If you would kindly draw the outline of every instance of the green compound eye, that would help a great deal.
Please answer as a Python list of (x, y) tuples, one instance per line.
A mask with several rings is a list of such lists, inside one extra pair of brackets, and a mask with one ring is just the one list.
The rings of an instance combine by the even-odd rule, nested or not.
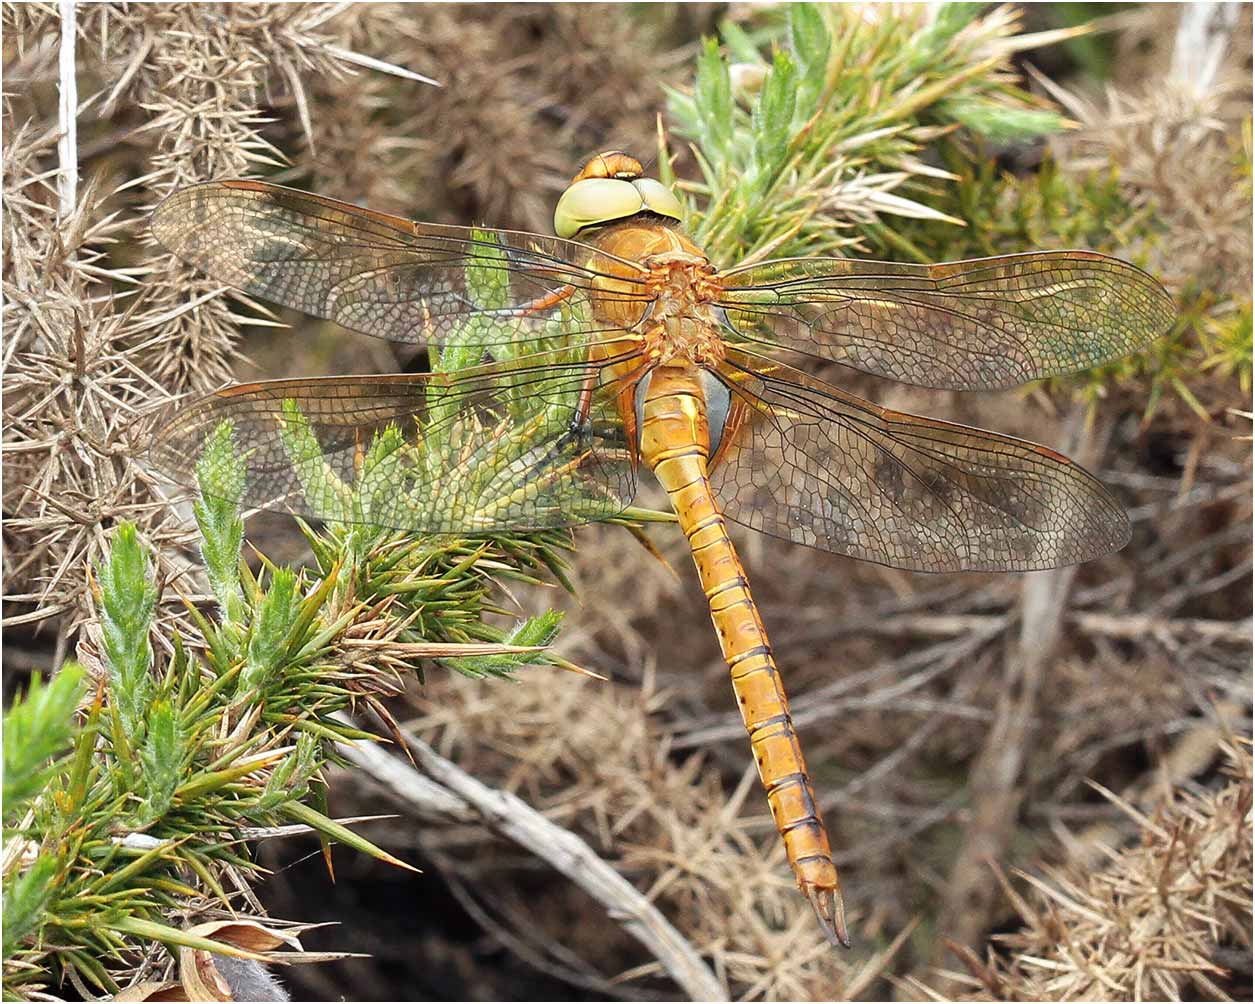
[(632, 216), (645, 206), (644, 195), (629, 181), (607, 178), (590, 178), (573, 183), (558, 200), (554, 216), (554, 230), (559, 237), (569, 238), (585, 227), (597, 225)]
[(638, 178), (631, 183), (639, 191), (644, 202), (644, 208), (653, 213), (678, 220), (682, 220), (682, 209), (678, 200), (671, 190), (657, 180), (646, 178)]

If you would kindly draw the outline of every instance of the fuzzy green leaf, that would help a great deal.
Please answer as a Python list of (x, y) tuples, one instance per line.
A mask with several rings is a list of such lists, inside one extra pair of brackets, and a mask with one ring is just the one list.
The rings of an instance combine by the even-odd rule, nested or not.
[(719, 23), (719, 33), (722, 38), (729, 55), (733, 61), (749, 64), (761, 64), (763, 61), (758, 51), (758, 47), (748, 33), (735, 22), (725, 19)]
[(911, 70), (918, 70), (941, 58), (958, 33), (978, 17), (985, 5), (981, 3), (967, 2), (947, 2), (934, 5), (934, 17), (932, 23), (918, 35), (911, 60)]
[(244, 492), (246, 472), (245, 463), (235, 447), (233, 422), (224, 419), (206, 438), (196, 469), (199, 497), (193, 508), (201, 535), (201, 551), (212, 590), (227, 622), (237, 622), (243, 614), (243, 599), (238, 570), (244, 532), (243, 522), (239, 509)]
[(732, 88), (728, 66), (720, 52), (718, 42), (713, 39), (705, 39), (698, 59), (696, 84), (697, 106), (699, 113), (703, 144), (714, 150), (726, 152), (732, 140), (733, 104)]
[(755, 168), (752, 177), (752, 191), (760, 197), (770, 190), (789, 153), (789, 142), (797, 96), (797, 77), (796, 66), (787, 52), (779, 51), (775, 56), (772, 70), (764, 84), (753, 111), (754, 158)]
[(77, 662), (67, 662), (47, 684), (37, 674), (33, 676), (24, 694), (19, 695), (5, 714), (3, 721), (3, 788), (4, 818), (8, 821), (25, 813), (29, 800), (37, 795), (46, 782), (51, 771), (49, 761), (65, 752), (71, 744), (74, 732), (74, 711), (82, 697), (84, 671)]
[[(481, 678), (489, 676), (507, 676), (523, 666), (534, 664), (538, 661), (538, 653), (511, 653), (498, 655), (462, 657), (441, 660), (442, 664), (473, 678)], [(561, 612), (550, 610), (542, 614), (524, 621), (498, 640), (505, 644), (543, 648), (551, 644), (556, 637), (562, 618)]]
[(471, 232), (476, 244), (475, 257), (465, 265), (465, 277), (468, 294), (477, 306), (486, 311), (503, 310), (509, 307), (511, 298), (508, 262), (504, 248), (499, 244), (493, 232), (476, 228)]
[(40, 852), (30, 867), (4, 882), (3, 911), (3, 958), (7, 961), (14, 953), (22, 940), (39, 928), (45, 912), (57, 892), (54, 883), (59, 867), (58, 861), (54, 857)]
[(823, 90), (831, 47), (831, 36), (820, 9), (812, 3), (796, 3), (789, 7), (789, 29), (791, 49), (800, 72), (800, 84), (795, 117), (804, 122), (817, 110), (819, 99)]
[(239, 680), (239, 693), (247, 693), (266, 686), (267, 679), (287, 659), (289, 635), (298, 615), (300, 602), (296, 594), (296, 573), (289, 569), (281, 568), (274, 572), (271, 584), (255, 614), (248, 643), (246, 661)]
[(318, 440), (308, 420), (294, 399), (284, 399), (281, 405), (283, 419), (279, 427), (281, 439), (301, 486), (306, 504), (323, 519), (351, 522), (354, 511), (353, 491), (339, 477), (325, 460)]
[(109, 698), (120, 715), (122, 725), (128, 735), (137, 737), (141, 732), (153, 685), (149, 672), (152, 662), (152, 654), (148, 636), (155, 608), (157, 596), (148, 560), (133, 524), (124, 521), (118, 527), (106, 560), (98, 570), (101, 597), (104, 650), (110, 676)]
[(1044, 109), (1006, 107), (981, 98), (953, 98), (939, 102), (939, 110), (942, 115), (967, 127), (976, 133), (995, 143), (1015, 143), (1034, 139), (1060, 131), (1064, 127), (1065, 119), (1058, 113)]
[(302, 733), (298, 739), (296, 751), (287, 757), (273, 769), (265, 787), (250, 815), (264, 816), (288, 802), (303, 800), (309, 790), (309, 782), (320, 767), (322, 750), (320, 740), (311, 733)]
[(167, 700), (154, 701), (149, 714), (147, 735), (140, 751), (141, 776), (144, 787), (144, 799), (140, 809), (137, 826), (144, 827), (161, 818), (169, 810), (182, 773), (184, 759), (183, 736), (177, 714)]

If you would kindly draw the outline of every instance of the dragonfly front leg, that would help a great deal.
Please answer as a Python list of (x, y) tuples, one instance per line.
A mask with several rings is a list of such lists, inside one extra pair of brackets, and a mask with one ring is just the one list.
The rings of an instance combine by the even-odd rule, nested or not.
[(468, 296), (454, 290), (449, 290), (442, 294), (473, 310), (477, 314), (489, 315), (495, 318), (533, 317), (560, 304), (571, 297), (575, 290), (575, 286), (567, 285), (535, 299), (515, 306), (496, 308), (481, 308)]

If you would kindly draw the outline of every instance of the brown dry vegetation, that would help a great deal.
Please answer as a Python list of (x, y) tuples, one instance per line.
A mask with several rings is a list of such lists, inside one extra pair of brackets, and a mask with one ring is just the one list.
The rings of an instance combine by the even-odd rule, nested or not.
[[(517, 794), (557, 826), (577, 834), (652, 900), (736, 998), (806, 1000), (933, 996), (966, 999), (1249, 999), (1251, 960), (1251, 474), (1249, 370), (1229, 366), (1228, 318), (1250, 312), (1251, 248), (1249, 7), (1215, 76), (1193, 90), (1170, 77), (1180, 10), (1167, 5), (1122, 15), (1110, 82), (1043, 83), (1079, 128), (1052, 143), (1062, 171), (1114, 170), (1121, 194), (1157, 231), (1112, 221), (1108, 250), (1143, 260), (1188, 306), (1186, 349), (1161, 352), (1156, 373), (1204, 356), (1217, 362), (1177, 383), (1136, 374), (1001, 395), (959, 396), (827, 375), (883, 404), (1021, 435), (1074, 453), (1111, 485), (1132, 514), (1134, 541), (1121, 553), (1078, 569), (1014, 576), (908, 574), (735, 533), (787, 682), (852, 908), (853, 953), (834, 954), (795, 891), (761, 794), (681, 534), (651, 531), (674, 575), (617, 527), (578, 530), (574, 599), (514, 592), (526, 608), (566, 604), (561, 654), (610, 678), (606, 683), (533, 667), (512, 683), (432, 672), (391, 710), (416, 736), (485, 785)], [(556, 6), (114, 5), (79, 12), (79, 189), (73, 212), (57, 215), (56, 6), (5, 5), (4, 205), (4, 652), (8, 669), (58, 664), (91, 611), (84, 571), (119, 518), (137, 520), (164, 577), (198, 592), (184, 516), (162, 503), (127, 439), (132, 418), (169, 396), (212, 388), (233, 376), (392, 368), (386, 347), (305, 321), (298, 334), (240, 326), (241, 306), (146, 242), (142, 220), (159, 196), (190, 180), (252, 173), (417, 218), (548, 230), (552, 203), (581, 155), (609, 144), (651, 153), (664, 84), (689, 85), (695, 40), (715, 27), (713, 8)], [(304, 936), (305, 943), (376, 956), (284, 974), (297, 997), (677, 997), (675, 985), (602, 904), (475, 818), (451, 818), (341, 768), (330, 779), (335, 814), (399, 813), (363, 832), (429, 871), (418, 879), (339, 851), (333, 888), (311, 842), (267, 842), (260, 859), (277, 871), (253, 891), (274, 916), (343, 925)], [(363, 53), (442, 81), (441, 90), (354, 64), (343, 53)], [(250, 538), (270, 555), (287, 545), (250, 526)]]

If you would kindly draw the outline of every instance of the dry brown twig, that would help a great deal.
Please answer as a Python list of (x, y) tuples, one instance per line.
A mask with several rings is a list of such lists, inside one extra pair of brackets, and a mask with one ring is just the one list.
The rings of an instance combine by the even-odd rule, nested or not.
[(513, 793), (490, 788), (438, 753), (407, 729), (402, 733), (416, 766), (410, 766), (371, 743), (342, 747), (347, 758), (424, 818), (480, 822), (537, 855), (588, 892), (607, 909), (609, 916), (649, 949), (659, 964), (693, 1000), (729, 1001), (728, 992), (688, 942), (649, 901), (575, 834), (554, 824)]
[[(216, 284), (198, 277), (167, 255), (137, 256), (151, 203), (176, 186), (223, 175), (240, 176), (283, 157), (262, 132), (271, 120), (261, 111), (269, 90), (302, 93), (301, 79), (338, 79), (368, 61), (371, 73), (415, 76), (411, 71), (350, 49), (352, 11), (340, 4), (239, 4), (63, 5), (7, 4), (3, 16), (19, 44), (5, 71), (28, 85), (6, 94), (4, 166), (4, 295), (5, 619), (8, 624), (51, 622), (67, 637), (84, 614), (82, 566), (98, 557), (108, 527), (123, 517), (138, 522), (166, 577), (176, 570), (170, 562), (190, 538), (135, 455), (139, 444), (131, 442), (136, 420), (182, 393), (207, 391), (229, 380), (240, 320)], [(55, 84), (59, 93), (59, 121), (41, 118), (39, 96)], [(136, 192), (149, 202), (135, 208)]]

